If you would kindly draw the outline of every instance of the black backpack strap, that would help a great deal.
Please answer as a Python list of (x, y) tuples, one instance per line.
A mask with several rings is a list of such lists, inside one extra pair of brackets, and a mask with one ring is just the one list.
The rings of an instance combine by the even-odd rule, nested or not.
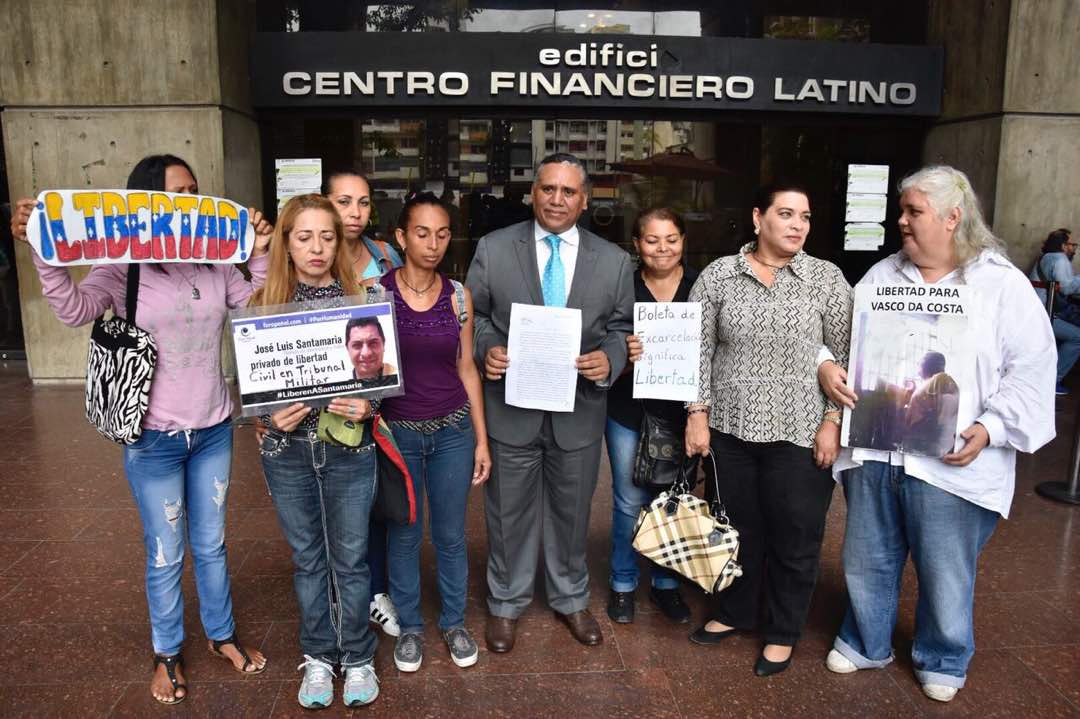
[(132, 324), (136, 324), (136, 319), (137, 301), (140, 272), (140, 264), (132, 263), (128, 265), (127, 275), (126, 298), (126, 312), (125, 319)]

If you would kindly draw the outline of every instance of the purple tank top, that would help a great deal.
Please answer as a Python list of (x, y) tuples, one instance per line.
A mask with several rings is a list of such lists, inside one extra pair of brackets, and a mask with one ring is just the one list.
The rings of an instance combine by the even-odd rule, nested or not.
[(383, 286), (393, 293), (401, 370), (406, 394), (385, 399), (382, 404), (383, 415), (389, 420), (424, 420), (446, 416), (465, 405), (468, 398), (457, 371), (457, 364), (460, 342), (460, 328), (451, 300), (454, 291), (451, 282), (440, 274), (441, 287), (439, 295), (433, 307), (425, 312), (416, 312), (403, 300), (399, 291), (395, 269), (380, 279)]

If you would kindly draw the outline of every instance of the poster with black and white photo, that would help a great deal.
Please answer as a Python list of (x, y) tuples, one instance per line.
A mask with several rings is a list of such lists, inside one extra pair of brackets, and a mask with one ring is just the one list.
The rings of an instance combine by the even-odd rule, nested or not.
[(975, 353), (970, 336), (970, 315), (973, 299), (970, 287), (905, 284), (901, 285), (856, 285), (848, 382), (859, 398), (854, 409), (844, 411), (841, 442), (844, 446), (940, 457), (957, 449), (958, 415), (961, 397), (973, 390)]

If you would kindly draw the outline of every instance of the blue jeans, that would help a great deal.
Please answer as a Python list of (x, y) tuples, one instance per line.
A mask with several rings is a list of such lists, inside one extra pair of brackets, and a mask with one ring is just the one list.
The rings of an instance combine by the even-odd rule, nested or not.
[(376, 488), (376, 458), (374, 444), (349, 449), (319, 441), (315, 432), (296, 431), (286, 435), (271, 429), (261, 443), (262, 465), (283, 533), (291, 548), (294, 567), (294, 587), (301, 615), (300, 642), (302, 653), (345, 667), (372, 663), (377, 641), (369, 626), (369, 574), (366, 560), (369, 519)]
[(388, 530), (386, 522), (373, 516), (369, 524), (367, 556), (367, 563), (370, 580), (370, 595), (369, 602), (374, 601), (375, 595), (388, 593), (387, 564)]
[(393, 434), (408, 467), (415, 488), (417, 521), (413, 525), (388, 523), (389, 537), (388, 557), (390, 594), (396, 608), (402, 633), (421, 633), (424, 625), (420, 609), (420, 549), (424, 531), (424, 497), (428, 501), (431, 539), (436, 553), (438, 586), (441, 599), (439, 626), (443, 631), (463, 627), (468, 577), (467, 548), (465, 533), (465, 516), (474, 463), (475, 436), (470, 417), (429, 435), (409, 429), (396, 422), (391, 423)]
[(144, 430), (138, 441), (124, 448), (125, 473), (140, 514), (147, 560), (145, 577), (154, 652), (171, 656), (180, 651), (184, 638), (181, 584), (185, 547), (191, 545), (202, 625), (209, 640), (223, 640), (235, 632), (224, 539), (226, 502), (232, 455), (232, 423), (227, 420), (210, 428), (173, 432)]
[(1080, 357), (1080, 327), (1064, 320), (1056, 318), (1052, 322), (1053, 333), (1058, 343), (1057, 378), (1057, 382), (1061, 383)]
[(903, 569), (909, 552), (919, 580), (912, 659), (919, 683), (963, 688), (967, 668), (975, 649), (973, 621), (974, 587), (978, 555), (997, 524), (998, 514), (905, 474), (903, 468), (879, 462), (866, 462), (863, 466), (842, 473), (847, 507), (847, 519), (843, 558), (849, 604), (834, 648), (860, 668), (878, 668), (892, 661), (891, 639), (896, 618)]
[[(637, 588), (639, 578), (638, 553), (632, 546), (633, 531), (642, 506), (654, 499), (659, 492), (634, 485), (632, 479), (640, 432), (626, 427), (609, 418), (606, 422), (605, 436), (613, 483), (613, 509), (611, 531), (611, 566), (610, 585), (614, 592), (632, 592)], [(651, 563), (651, 585), (658, 589), (673, 589), (678, 587), (678, 575), (670, 570)]]

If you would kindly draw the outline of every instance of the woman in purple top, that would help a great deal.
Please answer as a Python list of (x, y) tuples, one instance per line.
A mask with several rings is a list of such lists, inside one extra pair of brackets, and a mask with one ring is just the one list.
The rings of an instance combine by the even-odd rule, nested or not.
[[(154, 337), (159, 352), (140, 439), (124, 448), (124, 469), (142, 521), (146, 556), (146, 586), (154, 652), (154, 675), (150, 688), (156, 701), (175, 705), (187, 696), (181, 652), (184, 635), (181, 583), (185, 550), (189, 546), (193, 556), (201, 619), (212, 653), (231, 661), (238, 672), (252, 674), (262, 672), (267, 661), (258, 650), (245, 650), (236, 636), (224, 539), (225, 515), (232, 451), (231, 401), (220, 368), (220, 341), (228, 309), (246, 305), (253, 288), (234, 264), (171, 264), (140, 266), (137, 323)], [(121, 314), (126, 305), (127, 264), (96, 265), (77, 286), (64, 267), (51, 266), (33, 255), (46, 300), (60, 321), (73, 327), (89, 323), (109, 309)], [(197, 194), (199, 189), (191, 168), (182, 159), (168, 154), (145, 157), (132, 169), (126, 188)], [(258, 281), (265, 275), (265, 251), (271, 227), (254, 208), (250, 215), (258, 237), (249, 266)], [(17, 202), (11, 225), (15, 237), (26, 240), (25, 227), (36, 201), (30, 198)]]
[(393, 294), (405, 395), (384, 399), (381, 412), (389, 422), (416, 486), (417, 522), (412, 525), (390, 524), (388, 555), (391, 597), (397, 608), (401, 634), (396, 643), (394, 656), (397, 669), (410, 673), (419, 669), (423, 655), (423, 621), (420, 611), (419, 555), (423, 532), (423, 501), (425, 494), (429, 505), (431, 536), (436, 551), (438, 584), (442, 602), (439, 625), (453, 662), (460, 667), (472, 666), (478, 659), (477, 646), (464, 626), (467, 579), (465, 516), (469, 486), (483, 484), (490, 474), (491, 462), (484, 419), (480, 376), (473, 359), (472, 297), (467, 289), (435, 271), (452, 238), (448, 210), (433, 194), (426, 193), (409, 197), (402, 209), (396, 236), (405, 253), (405, 266), (383, 276), (382, 285)]

